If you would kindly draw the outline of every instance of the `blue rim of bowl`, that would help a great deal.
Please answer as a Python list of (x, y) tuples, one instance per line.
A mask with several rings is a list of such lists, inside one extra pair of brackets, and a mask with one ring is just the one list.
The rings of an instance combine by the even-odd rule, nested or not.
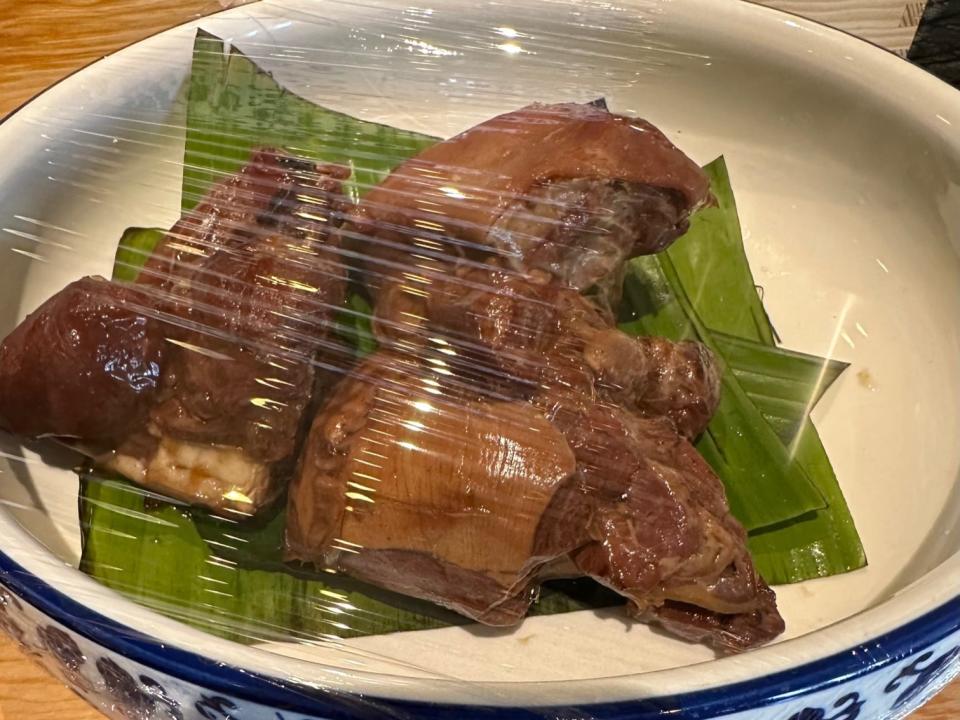
[[(707, 690), (633, 700), (565, 706), (512, 707), (437, 703), (355, 695), (345, 691), (323, 690), (225, 664), (164, 643), (141, 632), (110, 619), (68, 597), (0, 552), (0, 586), (5, 586), (44, 615), (107, 650), (175, 678), (224, 696), (285, 711), (320, 716), (330, 720), (395, 720), (399, 718), (423, 718), (441, 720), (542, 720), (545, 716), (562, 717), (563, 708), (589, 714), (590, 720), (661, 720), (682, 711), (683, 720), (702, 720), (773, 705), (787, 699), (807, 695), (858, 679), (909, 657), (960, 630), (960, 594), (933, 610), (900, 627), (840, 653), (776, 673)], [(190, 25), (192, 21), (154, 32), (76, 69), (0, 116), (1, 126), (47, 92), (110, 56), (157, 36)], [(802, 17), (803, 21), (878, 47), (848, 32)], [(795, 17), (802, 16), (749, 2), (759, 10)], [(204, 21), (231, 10), (227, 9), (203, 17)]]
[(106, 617), (68, 597), (0, 552), (0, 583), (50, 619), (107, 650), (135, 662), (218, 695), (275, 709), (337, 720), (383, 720), (387, 718), (428, 718), (432, 720), (530, 720), (563, 716), (563, 710), (585, 713), (594, 720), (652, 720), (681, 713), (686, 720), (701, 720), (767, 706), (834, 687), (878, 671), (907, 658), (960, 630), (960, 596), (893, 630), (840, 653), (773, 674), (707, 690), (626, 701), (570, 706), (510, 707), (425, 702), (352, 694), (346, 691), (323, 690), (222, 663), (167, 644)]

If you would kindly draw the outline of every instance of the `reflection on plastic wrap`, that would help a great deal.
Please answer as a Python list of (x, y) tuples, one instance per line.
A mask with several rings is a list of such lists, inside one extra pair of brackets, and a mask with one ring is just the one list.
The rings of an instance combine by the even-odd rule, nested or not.
[(341, 115), (296, 97), (218, 39), (198, 33), (188, 97), (182, 219), (169, 230), (130, 229), (119, 245), (113, 280), (83, 278), (64, 289), (26, 319), (0, 346), (0, 428), (28, 438), (54, 436), (90, 459), (82, 475), (83, 571), (161, 612), (243, 642), (329, 643), (362, 657), (343, 638), (468, 623), (515, 627), (525, 616), (615, 606), (623, 617), (658, 624), (669, 633), (731, 653), (769, 642), (785, 629), (770, 585), (849, 571), (864, 564), (863, 550), (808, 412), (845, 366), (777, 348), (743, 251), (732, 193), (722, 159), (701, 170), (651, 124), (592, 103), (534, 104), (497, 117), (445, 141)]

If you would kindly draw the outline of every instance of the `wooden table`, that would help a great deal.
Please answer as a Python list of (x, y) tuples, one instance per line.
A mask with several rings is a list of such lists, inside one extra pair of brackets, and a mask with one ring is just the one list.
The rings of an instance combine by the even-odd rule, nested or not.
[[(37, 92), (90, 61), (165, 28), (243, 2), (240, 0), (33, 0), (0, 0), (0, 116), (15, 108)], [(19, 652), (8, 640), (0, 636), (0, 720), (103, 720), (99, 714)], [(765, 0), (769, 4), (813, 16), (865, 35), (905, 54), (913, 33), (910, 23), (918, 19), (924, 3), (893, 0), (856, 0), (838, 4), (833, 0)], [(912, 718), (916, 720), (951, 720), (960, 717), (960, 682), (956, 682)], [(933, 0), (942, 8), (950, 0)], [(940, 56), (954, 48), (941, 49)]]

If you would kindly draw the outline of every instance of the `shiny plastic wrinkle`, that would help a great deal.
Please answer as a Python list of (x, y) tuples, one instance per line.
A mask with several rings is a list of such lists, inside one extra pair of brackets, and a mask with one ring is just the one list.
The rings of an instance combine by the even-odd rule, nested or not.
[[(133, 139), (184, 134), (182, 163), (155, 171), (183, 173), (178, 220), (162, 227), (137, 226), (104, 242), (117, 250), (112, 279), (83, 274), (28, 312), (0, 343), (0, 429), (4, 440), (55, 458), (66, 449), (79, 477), (80, 569), (95, 580), (164, 615), (244, 645), (329, 650), (334, 665), (399, 668), (412, 676), (439, 674), (366, 639), (385, 636), (427, 647), (431, 632), (461, 627), (477, 639), (523, 633), (544, 616), (583, 613), (706, 646), (713, 658), (750, 651), (780, 638), (791, 618), (777, 606), (776, 587), (859, 570), (867, 560), (837, 475), (810, 415), (847, 366), (779, 344), (747, 259), (734, 198), (738, 185), (721, 158), (687, 156), (681, 136), (590, 92), (589, 74), (601, 72), (605, 55), (628, 56), (631, 31), (667, 64), (674, 51), (643, 24), (591, 28), (589, 3), (578, 27), (597, 36), (592, 53), (571, 55), (567, 93), (503, 94), (501, 112), (443, 124), (431, 135), (380, 123), (383, 113), (344, 115), (334, 97), (306, 100), (285, 86), (284, 66), (298, 79), (365, 58), (333, 58), (319, 50), (251, 43), (243, 53), (227, 39), (197, 31), (190, 73), (179, 90), (183, 119), (140, 128), (138, 118), (117, 118)], [(397, 25), (398, 45), (429, 69), (457, 43), (429, 33), (430, 13), (408, 7), (421, 34)], [(491, 54), (534, 53), (538, 44), (561, 43), (573, 6), (555, 3), (564, 15), (535, 37), (497, 25)], [(92, 173), (105, 171), (96, 150), (78, 150), (72, 162)], [(387, 97), (387, 88), (354, 90)]]

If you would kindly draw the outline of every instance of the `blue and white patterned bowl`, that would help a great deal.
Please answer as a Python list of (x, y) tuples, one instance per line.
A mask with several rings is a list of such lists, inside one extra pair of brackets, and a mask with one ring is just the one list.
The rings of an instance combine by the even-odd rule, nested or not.
[[(960, 671), (960, 443), (960, 201), (960, 94), (900, 59), (836, 31), (750, 4), (707, 0), (477, 3), (449, 0), (430, 8), (378, 0), (361, 3), (273, 0), (221, 13), (198, 24), (238, 45), (298, 93), (354, 114), (443, 135), (530, 100), (609, 98), (615, 108), (647, 116), (701, 162), (723, 153), (731, 169), (752, 266), (765, 291), (766, 304), (787, 346), (853, 363), (813, 414), (871, 557), (866, 571), (778, 589), (789, 632), (779, 643), (741, 656), (717, 659), (705, 649), (622, 623), (613, 612), (530, 618), (512, 634), (452, 628), (311, 645), (241, 646), (210, 636), (130, 602), (80, 574), (76, 484), (69, 462), (48, 448), (0, 443), (0, 626), (63, 680), (112, 717), (301, 720), (305, 718), (731, 718), (755, 720), (859, 720), (903, 717)], [(0, 334), (55, 290), (80, 274), (107, 272), (119, 234), (128, 226), (170, 225), (179, 209), (183, 92), (195, 24), (151, 38), (91, 66), (49, 90), (0, 125)]]

